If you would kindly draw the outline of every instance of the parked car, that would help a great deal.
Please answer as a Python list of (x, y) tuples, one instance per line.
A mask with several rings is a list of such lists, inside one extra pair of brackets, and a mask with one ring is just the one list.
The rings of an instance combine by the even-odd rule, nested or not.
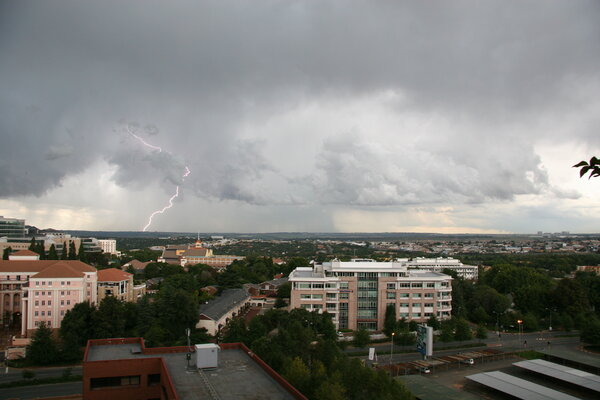
[(469, 365), (474, 365), (474, 359), (470, 358), (469, 359), (465, 359), (461, 361), (461, 363)]

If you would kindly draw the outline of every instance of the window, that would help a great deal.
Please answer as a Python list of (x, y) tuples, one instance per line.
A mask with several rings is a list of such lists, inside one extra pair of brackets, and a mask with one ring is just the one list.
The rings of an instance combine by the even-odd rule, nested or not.
[(433, 288), (435, 287), (435, 283), (431, 282), (428, 282), (426, 285), (427, 288)]
[(394, 292), (387, 292), (387, 296), (386, 294), (387, 299), (395, 299), (396, 297), (396, 293)]
[[(36, 286), (39, 286), (39, 281), (37, 281), (35, 282)], [(10, 280), (8, 275), (7, 278), (9, 280)]]
[(409, 303), (400, 303), (400, 307), (409, 307)]
[(63, 281), (61, 281), (61, 286), (64, 286), (65, 284), (65, 282)]
[(35, 321), (35, 326), (38, 327), (39, 327), (40, 323), (40, 321)]
[(39, 292), (37, 290), (35, 293), (36, 296), (39, 296)]
[(409, 298), (409, 293), (400, 293), (400, 298)]
[(41, 293), (42, 296), (45, 296), (45, 292), (43, 290)]
[(44, 281), (42, 281), (42, 285), (45, 286), (46, 282)]
[(337, 294), (335, 293), (327, 293), (326, 297), (327, 297), (328, 300), (335, 300), (337, 298)]
[(334, 303), (328, 303), (327, 302), (326, 307), (328, 310), (333, 309), (335, 310), (337, 307), (338, 306)]
[(401, 282), (399, 286), (402, 288), (408, 288), (410, 287), (410, 283), (408, 282)]
[(129, 386), (136, 385), (140, 385), (140, 375), (134, 376), (109, 377), (103, 378), (90, 378), (90, 385), (92, 390), (108, 387)]
[(65, 313), (64, 310), (61, 310), (60, 315), (63, 316), (64, 316)]
[(420, 318), (421, 316), (421, 314), (419, 313), (414, 313), (412, 314), (413, 318)]
[(70, 305), (70, 300), (67, 300), (67, 305)]
[(71, 285), (71, 282), (69, 281), (67, 281), (67, 285)]
[(422, 286), (423, 286), (421, 282), (413, 282), (411, 285), (412, 288), (422, 288)]
[(148, 385), (156, 385), (160, 384), (161, 375), (159, 374), (149, 374), (148, 377)]
[(43, 302), (42, 300), (41, 305), (44, 306), (46, 302), (44, 300)]
[(387, 289), (389, 290), (393, 290), (397, 287), (395, 287), (395, 283), (387, 283)]
[(419, 308), (421, 307), (421, 303), (413, 303), (412, 306), (414, 308)]
[(35, 302), (35, 306), (39, 306), (39, 301), (36, 300)]
[(37, 317), (39, 314), (39, 312), (37, 311), (35, 311), (34, 315)]
[(435, 305), (432, 303), (424, 303), (424, 307), (432, 307)]
[(412, 296), (412, 298), (421, 298), (421, 294), (419, 293), (413, 293)]
[(310, 289), (310, 283), (297, 283), (296, 286), (297, 289)]
[(426, 298), (432, 298), (434, 297), (434, 293), (425, 293), (424, 296)]
[(313, 294), (312, 297), (313, 300), (322, 300), (323, 297), (322, 294)]
[(22, 277), (19, 275), (17, 275), (16, 278), (17, 282), (18, 281), (22, 280), (20, 278)]
[(349, 287), (349, 283), (347, 282), (340, 282), (339, 286), (341, 290), (342, 289), (348, 289)]
[(340, 293), (339, 295), (339, 299), (349, 299), (349, 293)]
[(61, 291), (61, 296), (64, 296), (65, 292), (63, 291)]
[(49, 299), (48, 301), (48, 305), (50, 306), (51, 305), (51, 301)]
[(41, 311), (41, 315), (44, 316), (45, 316), (45, 311)]
[(300, 297), (301, 299), (306, 300), (311, 299), (311, 295), (309, 294), (301, 294)]
[(51, 316), (51, 311), (48, 311), (47, 314), (49, 316)]

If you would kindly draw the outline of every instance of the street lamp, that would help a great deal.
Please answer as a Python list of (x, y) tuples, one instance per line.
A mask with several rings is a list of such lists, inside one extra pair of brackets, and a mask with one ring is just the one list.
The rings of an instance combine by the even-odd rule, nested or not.
[(390, 359), (390, 367), (392, 364), (393, 351), (393, 347), (395, 332), (392, 332), (391, 337), (392, 340), (391, 341)]
[(522, 328), (523, 320), (519, 319), (520, 320), (517, 320), (519, 331), (519, 340), (521, 347), (522, 345)]

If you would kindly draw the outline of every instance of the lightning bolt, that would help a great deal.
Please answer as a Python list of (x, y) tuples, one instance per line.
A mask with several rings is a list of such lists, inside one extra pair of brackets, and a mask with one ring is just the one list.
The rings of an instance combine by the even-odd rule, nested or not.
[[(166, 206), (161, 209), (155, 211), (150, 215), (147, 223), (142, 230), (144, 233), (149, 228), (155, 215), (162, 214), (169, 209), (173, 207), (174, 203), (173, 202), (179, 195), (179, 185), (177, 184), (175, 193), (170, 197)], [(156, 150), (160, 153), (163, 151), (161, 147), (157, 146), (147, 143), (144, 139), (132, 132), (128, 124), (126, 128), (129, 134), (136, 139), (145, 146), (151, 149)], [(185, 178), (191, 174), (191, 171), (188, 166), (185, 166), (185, 170), (182, 179), (182, 183), (185, 179)]]

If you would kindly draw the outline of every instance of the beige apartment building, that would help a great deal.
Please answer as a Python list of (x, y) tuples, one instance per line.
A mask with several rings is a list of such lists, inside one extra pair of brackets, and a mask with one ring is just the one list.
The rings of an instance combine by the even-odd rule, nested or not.
[(339, 329), (346, 328), (355, 330), (361, 327), (371, 330), (379, 330), (383, 329), (386, 308), (390, 305), (395, 306), (397, 318), (423, 322), (435, 315), (439, 321), (451, 318), (451, 284), (452, 278), (442, 273), (408, 268), (406, 262), (377, 262), (367, 259), (357, 259), (347, 262), (343, 262), (336, 259), (312, 267), (298, 268), (290, 273), (289, 280), (292, 284), (291, 301), (291, 308), (303, 308), (309, 311), (326, 311), (333, 315), (333, 321)]
[(97, 274), (98, 298), (98, 304), (106, 297), (111, 296), (116, 298), (119, 300), (131, 302), (136, 300), (134, 293), (134, 289), (133, 274), (114, 268), (99, 270)]

